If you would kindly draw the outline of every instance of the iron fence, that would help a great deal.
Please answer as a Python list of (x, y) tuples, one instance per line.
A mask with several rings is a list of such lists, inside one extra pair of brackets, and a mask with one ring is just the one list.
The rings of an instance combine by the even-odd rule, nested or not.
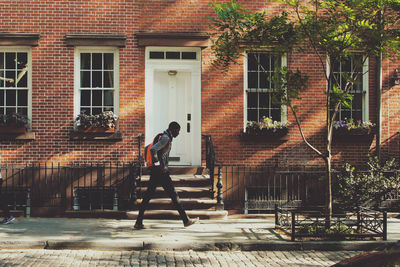
[(3, 179), (3, 189), (9, 192), (13, 191), (17, 191), (23, 188), (28, 188), (30, 193), (30, 202), (32, 209), (32, 213), (39, 212), (64, 212), (65, 210), (98, 209), (112, 209), (125, 210), (131, 208), (137, 197), (138, 173), (138, 165), (130, 163), (113, 164), (111, 163), (100, 163), (98, 164), (75, 164), (64, 166), (57, 164), (35, 164), (22, 166), (8, 165), (0, 166)]
[(314, 237), (326, 237), (342, 239), (347, 238), (374, 238), (378, 237), (387, 240), (387, 211), (379, 211), (361, 207), (354, 211), (348, 212), (334, 213), (330, 222), (330, 226), (326, 228), (326, 222), (325, 213), (315, 207), (313, 209), (297, 208), (280, 208), (276, 205), (275, 210), (275, 227), (281, 230), (290, 236), (292, 242), (297, 238)]

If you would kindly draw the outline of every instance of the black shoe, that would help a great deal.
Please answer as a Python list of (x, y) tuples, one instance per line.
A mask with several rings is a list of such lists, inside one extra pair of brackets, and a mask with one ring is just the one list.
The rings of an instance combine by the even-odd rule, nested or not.
[(199, 217), (193, 219), (189, 219), (185, 224), (184, 222), (184, 227), (187, 227), (192, 225), (198, 222), (199, 222)]
[(139, 230), (146, 229), (144, 225), (142, 224), (135, 223), (134, 228), (135, 230)]

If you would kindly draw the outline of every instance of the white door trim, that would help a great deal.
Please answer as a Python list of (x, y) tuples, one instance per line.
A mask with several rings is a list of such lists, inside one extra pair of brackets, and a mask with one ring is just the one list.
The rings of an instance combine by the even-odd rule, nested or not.
[[(151, 127), (155, 127), (151, 123), (155, 121), (154, 114), (154, 101), (151, 100), (154, 98), (154, 71), (164, 71), (173, 70), (187, 72), (191, 73), (192, 88), (191, 125), (192, 138), (191, 143), (191, 149), (192, 153), (191, 165), (196, 166), (201, 165), (201, 59), (201, 48), (181, 47), (146, 47), (145, 72), (145, 144), (151, 143), (154, 137), (147, 133), (153, 132)], [(197, 60), (189, 60), (149, 59), (150, 51), (180, 51), (197, 52)], [(186, 131), (186, 125), (181, 125), (181, 131)], [(169, 122), (165, 122), (164, 130), (167, 127)]]

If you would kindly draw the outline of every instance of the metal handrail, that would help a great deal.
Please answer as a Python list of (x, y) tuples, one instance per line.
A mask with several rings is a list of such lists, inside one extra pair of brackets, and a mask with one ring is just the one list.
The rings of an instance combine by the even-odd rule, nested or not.
[(211, 195), (213, 199), (214, 197), (214, 179), (215, 173), (214, 175), (215, 163), (216, 160), (214, 146), (213, 144), (211, 135), (203, 135), (204, 139), (205, 137), (206, 151), (206, 167), (208, 171), (210, 177), (211, 189)]

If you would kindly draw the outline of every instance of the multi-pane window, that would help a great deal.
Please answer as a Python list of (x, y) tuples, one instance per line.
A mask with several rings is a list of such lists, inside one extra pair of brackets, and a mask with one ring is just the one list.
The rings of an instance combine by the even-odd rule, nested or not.
[(79, 78), (80, 76), (79, 85), (80, 113), (84, 111), (87, 114), (98, 114), (104, 111), (111, 111), (115, 112), (116, 72), (116, 54), (113, 52), (79, 52)]
[[(346, 82), (351, 78), (356, 78), (354, 84), (350, 86), (349, 93), (353, 95), (353, 98), (351, 103), (351, 107), (340, 106), (339, 111), (337, 115), (336, 120), (342, 120), (351, 118), (355, 120), (363, 120), (364, 115), (363, 112), (364, 100), (364, 95), (366, 90), (364, 90), (363, 71), (363, 56), (359, 54), (355, 54), (353, 55), (342, 59), (338, 61), (333, 61), (331, 65), (333, 73), (333, 77), (331, 77), (330, 84), (330, 90), (332, 90), (332, 85), (339, 83), (342, 89), (344, 90), (346, 86)], [(334, 103), (332, 103), (330, 111), (331, 115), (332, 115)]]
[(29, 62), (28, 52), (24, 51), (0, 50), (0, 114), (8, 114), (17, 113), (28, 116), (28, 110), (29, 106), (28, 101), (29, 90), (28, 75), (27, 69)]
[(281, 121), (281, 106), (274, 98), (274, 87), (273, 78), (275, 69), (282, 67), (282, 59), (281, 55), (267, 52), (259, 52), (255, 53), (247, 53), (247, 86), (246, 90), (247, 98), (247, 121), (261, 121), (265, 117), (270, 117), (274, 120)]

